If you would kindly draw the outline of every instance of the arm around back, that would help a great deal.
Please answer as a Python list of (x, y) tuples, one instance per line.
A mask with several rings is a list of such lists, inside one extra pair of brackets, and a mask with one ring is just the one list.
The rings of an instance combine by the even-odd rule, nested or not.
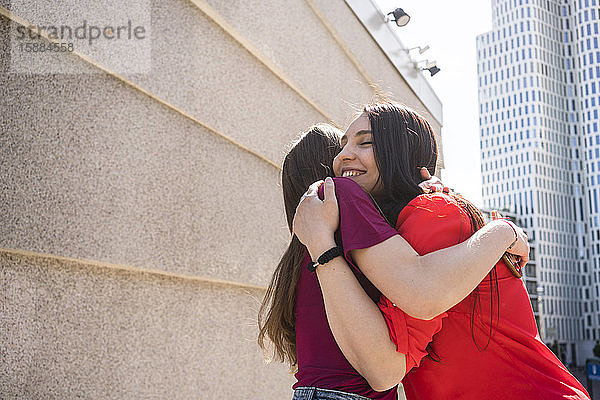
[(490, 223), (471, 236), (471, 227), (469, 217), (461, 207), (447, 195), (439, 194), (418, 196), (401, 212), (399, 220), (399, 230), (402, 236), (396, 236), (374, 246), (353, 251), (352, 256), (363, 272), (378, 289), (407, 313), (416, 318), (430, 319), (457, 304), (476, 287), (500, 258), (515, 238), (512, 228), (504, 221)]
[[(408, 314), (417, 318), (432, 318), (456, 304), (471, 292), (486, 275), (514, 240), (514, 229), (504, 221), (492, 221), (463, 242), (455, 246), (421, 256), (399, 235), (389, 226), (378, 212), (368, 195), (354, 182), (346, 178), (335, 178), (335, 186), (339, 199), (339, 209), (331, 206), (336, 202), (335, 195), (329, 200), (321, 201), (314, 195), (301, 202), (294, 220), (294, 231), (309, 250), (328, 240), (332, 240), (338, 221), (343, 232), (344, 250), (349, 252), (360, 269), (379, 290)], [(364, 226), (361, 221), (371, 220), (379, 229), (389, 228), (387, 239), (381, 242), (357, 241)], [(526, 236), (519, 230), (519, 240), (511, 252), (522, 257), (522, 267), (528, 258), (529, 248)], [(361, 205), (359, 214), (345, 212), (357, 205)]]

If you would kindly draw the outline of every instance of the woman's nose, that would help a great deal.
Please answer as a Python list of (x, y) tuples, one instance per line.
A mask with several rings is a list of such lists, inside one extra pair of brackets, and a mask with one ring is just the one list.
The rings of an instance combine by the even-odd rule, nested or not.
[(338, 158), (341, 160), (339, 161), (349, 160), (353, 158), (354, 156), (354, 152), (349, 148), (351, 147), (347, 145), (343, 147), (341, 151), (338, 155)]

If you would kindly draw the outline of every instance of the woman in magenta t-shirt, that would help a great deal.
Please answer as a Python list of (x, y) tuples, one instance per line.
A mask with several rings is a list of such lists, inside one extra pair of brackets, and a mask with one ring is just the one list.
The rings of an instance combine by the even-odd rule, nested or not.
[[(275, 273), (261, 310), (261, 331), (259, 342), (263, 345), (267, 335), (274, 345), (275, 355), (298, 367), (296, 396), (313, 396), (314, 387), (323, 390), (326, 395), (350, 393), (370, 398), (396, 398), (394, 388), (405, 372), (425, 354), (424, 348), (432, 335), (439, 327), (439, 321), (419, 321), (406, 317), (405, 324), (404, 343), (396, 347), (387, 338), (387, 343), (379, 339), (389, 336), (386, 323), (381, 313), (373, 314), (363, 311), (368, 308), (377, 310), (375, 303), (380, 294), (364, 277), (357, 268), (352, 268), (365, 288), (359, 287), (364, 296), (372, 295), (368, 303), (356, 304), (356, 330), (369, 325), (369, 337), (361, 342), (369, 350), (393, 349), (379, 360), (388, 373), (375, 375), (355, 362), (367, 353), (359, 346), (354, 353), (342, 354), (327, 323), (325, 311), (327, 301), (323, 301), (316, 275), (304, 268), (310, 260), (305, 249), (294, 236)], [(468, 293), (487, 272), (512, 240), (512, 229), (505, 224), (490, 225), (483, 230), (487, 234), (475, 238), (469, 243), (424, 257), (432, 267), (425, 271), (417, 270), (419, 257), (395, 231), (381, 219), (375, 219), (377, 212), (367, 194), (348, 179), (342, 179), (346, 181), (348, 202), (340, 206), (344, 213), (351, 212), (352, 218), (362, 218), (364, 223), (352, 224), (350, 218), (342, 218), (341, 240), (347, 252), (361, 246), (386, 251), (378, 248), (383, 242), (390, 243), (401, 250), (403, 270), (397, 275), (405, 278), (405, 298), (400, 298), (399, 305), (414, 310), (413, 314), (434, 312), (438, 314), (457, 302)], [(286, 157), (283, 176), (284, 199), (290, 228), (296, 205), (308, 183), (330, 174), (332, 153), (337, 153), (337, 137), (327, 128), (320, 127), (309, 131)], [(456, 269), (464, 271), (463, 279), (452, 285), (454, 289), (423, 306), (423, 283), (430, 288), (443, 287), (437, 283), (443, 278), (449, 280)], [(481, 267), (476, 261), (488, 260), (489, 267)], [(522, 248), (525, 257), (528, 252)]]
[[(585, 390), (543, 343), (539, 337), (527, 293), (521, 280), (513, 276), (502, 263), (498, 263), (473, 293), (449, 310), (429, 349), (432, 356), (414, 361), (419, 367), (410, 371), (404, 381), (407, 398), (412, 399), (437, 399), (441, 398), (486, 399), (524, 398), (531, 399), (590, 399)], [(343, 149), (332, 165), (336, 174), (346, 174), (364, 189), (373, 193), (388, 219), (394, 222), (401, 235), (422, 255), (472, 238), (482, 230), (473, 234), (472, 209), (468, 212), (457, 198), (444, 194), (417, 195), (401, 197), (412, 186), (416, 186), (416, 169), (435, 158), (435, 147), (431, 145), (429, 129), (422, 120), (396, 105), (386, 103), (365, 108), (365, 113), (355, 120), (342, 140)], [(356, 285), (344, 261), (338, 257), (317, 269), (320, 285), (325, 299), (328, 321), (344, 354), (351, 354), (366, 340), (360, 336), (365, 330), (352, 329), (357, 312), (341, 305), (368, 303)], [(337, 181), (335, 192), (331, 182), (326, 182), (324, 203), (311, 195), (299, 205), (293, 230), (307, 246), (314, 260), (325, 248), (333, 245), (333, 234), (339, 223), (334, 194), (340, 194)], [(397, 286), (403, 284), (387, 266), (389, 261), (372, 252), (375, 247), (352, 251), (351, 257), (357, 261), (365, 275), (384, 293), (379, 304), (390, 330), (390, 336), (400, 352), (404, 346), (408, 319), (388, 298), (398, 303)], [(387, 367), (379, 363), (389, 349), (382, 349), (381, 353), (373, 351), (352, 363), (359, 368), (369, 369), (373, 375), (387, 375)], [(344, 200), (340, 199), (340, 226), (343, 234)], [(397, 257), (390, 246), (388, 260)], [(378, 311), (366, 308), (363, 312), (376, 315)], [(404, 270), (404, 263), (398, 262), (394, 268)], [(399, 157), (400, 151), (408, 152), (409, 156)], [(430, 291), (432, 297), (440, 296), (436, 291)], [(430, 267), (424, 262), (423, 269)]]

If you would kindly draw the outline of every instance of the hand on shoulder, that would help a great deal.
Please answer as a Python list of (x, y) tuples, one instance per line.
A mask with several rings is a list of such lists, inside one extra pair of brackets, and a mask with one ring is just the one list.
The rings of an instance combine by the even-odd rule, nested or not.
[[(336, 198), (335, 187), (335, 183), (330, 177), (324, 181), (314, 182), (302, 198), (296, 210), (293, 222), (293, 232), (303, 244), (309, 248), (319, 246), (323, 243), (333, 241), (333, 236), (339, 225), (339, 212)], [(322, 184), (324, 192), (324, 200), (319, 199), (317, 193)]]

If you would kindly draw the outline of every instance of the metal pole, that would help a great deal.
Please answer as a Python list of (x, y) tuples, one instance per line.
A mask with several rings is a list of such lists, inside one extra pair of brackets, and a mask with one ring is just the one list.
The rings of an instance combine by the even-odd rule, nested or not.
[(587, 360), (586, 361), (586, 369), (585, 371), (586, 375), (586, 379), (588, 390), (589, 395), (592, 400), (594, 399), (593, 390), (594, 381), (590, 379), (589, 368), (589, 364), (593, 361), (589, 359)]

